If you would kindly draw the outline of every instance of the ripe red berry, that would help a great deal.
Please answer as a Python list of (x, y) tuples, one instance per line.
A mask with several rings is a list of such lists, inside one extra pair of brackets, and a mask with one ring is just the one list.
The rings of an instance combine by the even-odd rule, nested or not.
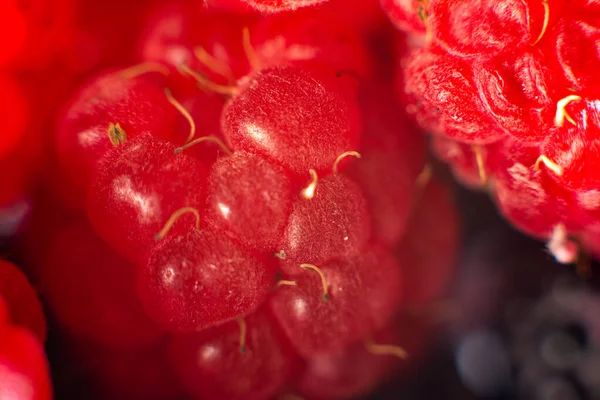
[(123, 141), (131, 140), (143, 134), (151, 134), (158, 137), (173, 138), (175, 134), (173, 127), (177, 111), (168, 101), (163, 89), (152, 81), (152, 77), (148, 74), (131, 77), (125, 72), (105, 73), (94, 78), (83, 86), (71, 100), (60, 120), (55, 143), (62, 180), (67, 181), (70, 193), (66, 194), (75, 198), (78, 205), (83, 205), (92, 174), (103, 155)]
[(348, 178), (341, 175), (332, 175), (319, 180), (313, 198), (307, 198), (299, 196), (293, 205), (280, 246), (283, 270), (288, 274), (303, 273), (299, 266), (304, 263), (319, 264), (335, 258), (359, 253), (367, 242), (371, 234), (370, 219), (367, 208), (367, 203), (358, 185)]
[(9, 319), (13, 324), (21, 326), (29, 330), (44, 344), (46, 337), (46, 321), (41, 304), (34, 289), (33, 289), (24, 273), (19, 270), (14, 264), (6, 261), (0, 260), (0, 297), (3, 298), (9, 311)]
[(226, 233), (249, 249), (272, 253), (276, 251), (285, 227), (291, 208), (292, 193), (290, 180), (282, 168), (271, 163), (254, 154), (243, 152), (236, 152), (229, 157), (220, 158), (213, 166), (208, 178), (208, 204), (206, 214), (206, 222), (212, 224), (215, 229), (223, 229)]
[(36, 337), (24, 328), (11, 326), (10, 324), (0, 323), (0, 398), (7, 399), (52, 400), (52, 391), (49, 374), (49, 370), (42, 345)]
[(233, 149), (258, 153), (282, 165), (297, 176), (305, 176), (311, 168), (319, 172), (330, 171), (337, 157), (344, 152), (356, 149), (359, 143), (360, 129), (360, 113), (351, 89), (341, 85), (348, 82), (336, 78), (334, 74), (319, 74), (303, 69), (288, 67), (262, 70), (250, 78), (229, 101), (223, 110), (222, 121), (223, 134)]
[(337, 353), (351, 343), (362, 338), (367, 334), (385, 325), (396, 311), (401, 300), (401, 272), (397, 263), (382, 248), (370, 247), (357, 256), (333, 260), (320, 265), (316, 268), (297, 267), (302, 273), (293, 277), (295, 285), (280, 285), (270, 300), (271, 309), (298, 353), (305, 357), (321, 354)]
[(497, 154), (498, 160), (498, 166), (495, 176), (495, 199), (501, 211), (509, 221), (520, 229), (535, 237), (542, 238), (549, 238), (557, 225), (564, 224), (569, 232), (573, 229), (578, 230), (578, 225), (569, 211), (573, 202), (571, 192), (557, 184), (553, 179), (550, 171), (546, 171), (547, 167), (543, 161), (538, 162), (541, 153), (538, 145), (527, 146), (515, 142), (507, 141), (501, 150)]
[(597, 52), (597, 44), (600, 37), (600, 28), (594, 18), (598, 9), (594, 10), (593, 2), (587, 2), (586, 7), (566, 7), (572, 12), (559, 20), (550, 35), (545, 50), (553, 53), (557, 66), (556, 71), (560, 73), (566, 80), (571, 89), (580, 94), (596, 93), (599, 86), (595, 77), (597, 69), (600, 64), (600, 57)]
[(505, 58), (496, 58), (493, 62), (473, 63), (473, 80), (477, 88), (477, 96), (500, 127), (520, 141), (531, 142), (538, 142), (553, 131), (554, 127), (551, 122), (556, 110), (556, 104), (554, 100), (556, 83), (552, 78), (553, 74), (545, 64), (541, 53), (534, 51), (528, 51)]
[(600, 181), (597, 173), (600, 160), (600, 144), (598, 140), (600, 133), (600, 111), (598, 107), (600, 101), (592, 98), (581, 98), (577, 96), (565, 108), (566, 115), (572, 122), (566, 120), (549, 135), (540, 147), (540, 153), (557, 165), (553, 168), (543, 168), (548, 176), (563, 187), (573, 190), (582, 195), (586, 192), (597, 190)]
[(563, 0), (538, 1), (534, 0), (521, 1), (513, 0), (506, 1), (501, 4), (493, 0), (474, 0), (470, 1), (450, 0), (429, 0), (428, 5), (428, 21), (433, 35), (438, 43), (452, 55), (469, 56), (475, 54), (479, 56), (488, 57), (511, 51), (523, 46), (536, 44), (545, 32), (550, 18), (555, 19), (560, 15)]
[(340, 259), (319, 265), (323, 278), (314, 271), (304, 271), (298, 267), (303, 273), (294, 278), (296, 286), (280, 286), (270, 299), (270, 306), (274, 315), (296, 350), (302, 356), (309, 357), (313, 355), (334, 353), (340, 351), (349, 344), (362, 338), (369, 330), (369, 311), (364, 302), (366, 294), (361, 284), (361, 275), (355, 259)]
[(274, 268), (256, 259), (250, 254), (240, 249), (238, 245), (219, 232), (209, 229), (195, 230), (191, 229), (184, 233), (170, 233), (160, 240), (152, 250), (148, 263), (140, 268), (138, 279), (138, 291), (144, 307), (149, 315), (162, 326), (172, 332), (189, 332), (196, 331), (246, 315), (254, 311), (265, 299), (267, 293), (273, 284)]
[(412, 53), (404, 73), (406, 94), (413, 97), (407, 110), (415, 116), (422, 127), (436, 133), (444, 134), (460, 141), (485, 143), (497, 140), (505, 135), (488, 113), (486, 106), (478, 94), (470, 64), (460, 59), (448, 56), (439, 50), (423, 49)]
[(295, 360), (294, 355), (266, 310), (263, 308), (243, 320), (229, 322), (218, 327), (209, 329), (199, 333), (174, 336), (170, 349), (171, 363), (184, 385), (191, 394), (203, 399), (225, 400), (230, 399), (266, 399), (276, 395), (288, 378)]
[(185, 207), (201, 208), (205, 202), (206, 169), (201, 162), (185, 154), (174, 152), (176, 146), (147, 134), (120, 144), (109, 151), (98, 163), (88, 198), (88, 216), (97, 233), (119, 253), (132, 262), (144, 264), (150, 249), (153, 245), (155, 236), (165, 224), (174, 212)]
[(86, 339), (106, 346), (123, 349), (144, 347), (159, 340), (163, 334), (145, 314), (135, 293), (135, 267), (121, 259), (96, 236), (86, 221), (81, 219), (61, 229), (51, 240), (48, 253), (44, 256), (43, 265), (39, 272), (42, 290), (53, 314), (64, 329), (77, 337)]

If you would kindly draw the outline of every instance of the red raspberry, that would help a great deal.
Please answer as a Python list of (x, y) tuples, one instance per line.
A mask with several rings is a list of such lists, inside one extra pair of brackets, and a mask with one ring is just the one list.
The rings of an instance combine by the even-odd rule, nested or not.
[(597, 228), (595, 163), (599, 152), (596, 137), (598, 122), (595, 70), (599, 67), (595, 41), (598, 35), (596, 16), (600, 10), (595, 2), (533, 1), (499, 3), (486, 0), (474, 0), (466, 2), (433, 0), (428, 3), (426, 26), (429, 30), (426, 45), (409, 56), (406, 70), (400, 72), (397, 84), (405, 89), (408, 111), (413, 114), (420, 125), (434, 134), (433, 147), (438, 156), (450, 163), (455, 174), (467, 185), (489, 189), (502, 212), (511, 223), (530, 234), (548, 241), (549, 249), (560, 262), (572, 262), (579, 258), (577, 240), (597, 251), (594, 236)]

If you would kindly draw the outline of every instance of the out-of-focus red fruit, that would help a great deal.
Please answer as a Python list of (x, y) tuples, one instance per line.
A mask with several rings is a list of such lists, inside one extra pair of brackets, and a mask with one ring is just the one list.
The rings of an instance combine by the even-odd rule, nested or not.
[(135, 266), (119, 258), (102, 240), (95, 236), (90, 226), (85, 220), (80, 219), (63, 228), (51, 239), (52, 243), (43, 261), (43, 268), (40, 268), (40, 284), (50, 309), (62, 327), (74, 335), (106, 346), (123, 349), (138, 348), (153, 344), (161, 338), (163, 333), (145, 314), (135, 292)]
[(420, 306), (443, 296), (449, 287), (457, 266), (459, 246), (461, 235), (458, 215), (449, 188), (437, 181), (432, 180), (416, 194), (415, 206), (403, 238), (398, 248), (397, 253), (403, 267), (405, 301), (408, 306)]
[(82, 373), (88, 377), (89, 385), (87, 392), (92, 394), (94, 399), (131, 399), (168, 400), (185, 398), (181, 385), (169, 364), (166, 351), (166, 342), (162, 341), (152, 346), (137, 349), (117, 350), (85, 342), (69, 342), (69, 347), (75, 360), (69, 368), (77, 368), (76, 373)]
[(24, 328), (12, 326), (8, 324), (0, 322), (0, 398), (5, 399), (32, 400), (49, 400), (53, 398), (47, 361), (44, 353), (43, 346), (35, 336)]
[(46, 321), (43, 313), (42, 306), (35, 291), (24, 274), (13, 264), (6, 261), (0, 260), (0, 295), (4, 300), (9, 308), (9, 320), (14, 324), (26, 328), (36, 335), (43, 345), (46, 337)]
[(0, 67), (7, 66), (13, 68), (29, 70), (39, 70), (44, 68), (53, 61), (62, 56), (73, 37), (73, 26), (77, 5), (74, 0), (33, 0), (27, 1), (5, 0), (0, 3), (0, 36), (2, 40), (0, 47)]

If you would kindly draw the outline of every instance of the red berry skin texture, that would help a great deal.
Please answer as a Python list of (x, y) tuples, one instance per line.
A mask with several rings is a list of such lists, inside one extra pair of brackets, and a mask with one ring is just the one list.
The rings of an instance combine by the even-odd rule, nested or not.
[(135, 266), (118, 257), (102, 240), (95, 235), (87, 222), (81, 219), (66, 226), (51, 239), (51, 244), (40, 269), (42, 290), (52, 313), (62, 327), (77, 338), (82, 338), (111, 348), (120, 349), (140, 348), (152, 344), (161, 339), (163, 333), (145, 314), (135, 293)]
[(289, 274), (304, 273), (299, 265), (304, 263), (319, 264), (334, 258), (359, 253), (369, 239), (371, 231), (370, 217), (368, 211), (366, 201), (359, 186), (349, 178), (341, 175), (331, 175), (318, 181), (314, 197), (310, 200), (299, 196), (294, 203), (280, 247), (285, 254), (281, 264), (283, 270)]
[(206, 170), (201, 162), (183, 153), (175, 153), (173, 144), (145, 135), (116, 146), (100, 160), (89, 192), (88, 203), (88, 215), (93, 226), (97, 233), (122, 256), (135, 263), (144, 264), (150, 249), (154, 244), (154, 237), (162, 228), (174, 212), (184, 207), (191, 207), (201, 210), (205, 203)]
[(13, 150), (18, 144), (24, 135), (27, 125), (29, 110), (27, 99), (23, 89), (19, 84), (16, 79), (8, 75), (0, 73), (0, 116), (3, 122), (2, 135), (0, 135), (0, 159)]
[(328, 0), (245, 0), (249, 5), (258, 10), (264, 13), (271, 13), (296, 10), (296, 9), (309, 6), (313, 6), (324, 2)]
[(200, 231), (192, 230), (182, 234), (171, 233), (159, 241), (153, 249), (148, 264), (140, 268), (138, 278), (138, 291), (145, 309), (152, 318), (167, 330), (174, 332), (193, 332), (246, 315), (254, 311), (264, 300), (273, 283), (275, 269), (254, 258), (220, 232), (208, 229)]
[[(522, 46), (534, 44), (544, 28), (545, 10), (542, 2), (534, 0), (508, 0), (500, 3), (494, 0), (473, 0), (469, 1), (453, 0), (430, 0), (428, 6), (428, 19), (433, 35), (438, 43), (451, 54), (466, 57), (473, 55), (484, 57), (490, 57), (515, 50)], [(559, 16), (563, 0), (549, 0), (548, 4), (550, 11), (548, 16), (554, 20)]]
[(25, 328), (32, 332), (42, 344), (46, 341), (46, 320), (39, 300), (36, 293), (24, 273), (13, 264), (6, 261), (0, 260), (0, 295), (4, 300), (9, 308), (10, 321), (14, 324)]
[(578, 12), (574, 15), (569, 15), (558, 22), (548, 43), (549, 51), (553, 52), (558, 64), (558, 70), (566, 80), (571, 88), (580, 95), (592, 95), (596, 93), (599, 87), (596, 72), (600, 63), (600, 55), (598, 51), (598, 42), (600, 38), (600, 26), (595, 16), (598, 11), (597, 6), (595, 10), (591, 7), (574, 7)]
[(600, 100), (587, 98), (573, 101), (567, 105), (566, 111), (576, 124), (573, 124), (565, 120), (564, 125), (548, 136), (541, 147), (541, 152), (558, 165), (560, 171), (553, 171), (546, 168), (546, 173), (562, 187), (571, 189), (580, 194), (589, 191), (596, 191), (600, 183), (600, 178), (597, 172), (600, 167)]
[(443, 297), (452, 282), (457, 267), (459, 244), (461, 239), (460, 222), (449, 188), (434, 179), (428, 183), (419, 192), (411, 218), (404, 236), (396, 251), (400, 262), (403, 267), (404, 281), (403, 291), (405, 295), (404, 301), (410, 306), (419, 306)]
[(53, 399), (48, 365), (44, 353), (43, 346), (35, 336), (24, 328), (8, 325), (0, 325), (0, 398), (5, 399), (32, 400), (49, 400)]
[(229, 157), (220, 158), (213, 166), (208, 178), (208, 196), (205, 220), (217, 229), (221, 228), (224, 232), (250, 250), (273, 253), (277, 251), (277, 246), (281, 240), (291, 208), (292, 193), (290, 180), (282, 168), (267, 161), (255, 154), (244, 152), (236, 152)]
[(361, 255), (329, 261), (319, 266), (324, 276), (328, 291), (328, 300), (324, 300), (324, 288), (320, 276), (316, 271), (299, 269), (303, 273), (294, 277), (297, 286), (282, 286), (277, 288), (270, 301), (272, 311), (297, 352), (305, 357), (321, 354), (332, 354), (340, 351), (349, 344), (362, 338), (368, 333), (385, 325), (391, 318), (402, 301), (402, 277), (400, 268), (393, 258), (381, 247), (375, 246), (364, 250)]
[(532, 51), (507, 57), (499, 62), (476, 63), (473, 67), (473, 80), (477, 86), (478, 96), (494, 118), (503, 129), (520, 141), (527, 142), (539, 142), (555, 128), (550, 124), (554, 116), (556, 109), (552, 87), (557, 85), (552, 80), (553, 73), (545, 66), (541, 53)]
[(557, 224), (563, 223), (569, 231), (577, 231), (578, 227), (575, 221), (570, 218), (570, 209), (573, 203), (572, 192), (556, 184), (543, 162), (538, 166), (539, 170), (535, 167), (536, 162), (541, 154), (539, 146), (527, 146), (514, 142), (508, 141), (503, 149), (497, 153), (500, 159), (498, 163), (499, 167), (495, 175), (495, 200), (501, 212), (510, 222), (521, 230), (537, 238), (544, 239), (549, 237)]
[(177, 111), (168, 101), (163, 89), (151, 80), (150, 74), (140, 75), (136, 77), (126, 78), (118, 72), (100, 74), (90, 81), (72, 98), (60, 120), (55, 143), (61, 175), (69, 184), (73, 195), (83, 207), (85, 203), (85, 196), (92, 175), (99, 161), (108, 151), (114, 147), (117, 139), (110, 139), (109, 134), (113, 135), (116, 124), (125, 132), (126, 140), (131, 140), (143, 134), (151, 134), (159, 137), (170, 138), (173, 134), (173, 128)]
[(422, 127), (433, 132), (443, 134), (460, 141), (469, 142), (487, 143), (501, 138), (504, 134), (488, 113), (483, 102), (480, 98), (473, 80), (473, 74), (470, 66), (467, 62), (447, 55), (438, 50), (419, 50), (412, 53), (404, 71), (405, 87), (406, 92), (412, 99), (407, 111), (413, 114)]
[(308, 357), (319, 354), (339, 353), (347, 345), (363, 337), (369, 331), (368, 320), (369, 311), (365, 301), (366, 294), (361, 281), (362, 277), (354, 259), (341, 259), (319, 265), (327, 283), (329, 300), (325, 302), (322, 283), (319, 274), (313, 271), (298, 269), (304, 273), (293, 278), (298, 286), (282, 286), (276, 289), (269, 302), (272, 312), (300, 356)]
[(170, 355), (171, 363), (181, 381), (190, 393), (199, 398), (210, 400), (231, 400), (236, 399), (253, 400), (268, 399), (277, 394), (286, 381), (295, 362), (295, 356), (266, 309), (262, 308), (245, 319), (246, 330), (244, 351), (240, 349), (241, 332), (239, 323), (232, 321), (217, 327), (205, 330), (199, 333), (175, 335), (170, 346)]
[(224, 135), (231, 147), (236, 150), (245, 150), (259, 154), (280, 164), (297, 176), (307, 176), (309, 169), (314, 169), (319, 173), (326, 171), (330, 172), (336, 158), (345, 151), (356, 149), (359, 144), (360, 128), (360, 114), (355, 97), (350, 94), (353, 90), (341, 85), (347, 81), (335, 77), (334, 73), (319, 74), (298, 68), (287, 67), (266, 69), (254, 75), (226, 105), (223, 111), (221, 124)]
[(422, 0), (380, 0), (381, 6), (395, 26), (399, 29), (405, 32), (418, 35), (426, 35), (427, 19), (427, 2)]
[(339, 9), (332, 9), (329, 3), (324, 7), (302, 9), (291, 13), (280, 13), (268, 16), (260, 20), (252, 26), (250, 33), (250, 40), (260, 64), (263, 68), (269, 66), (274, 67), (291, 63), (308, 67), (313, 66), (329, 68), (338, 71), (350, 71), (364, 76), (370, 72), (372, 62), (361, 37), (353, 25), (349, 25), (336, 21), (333, 16)]

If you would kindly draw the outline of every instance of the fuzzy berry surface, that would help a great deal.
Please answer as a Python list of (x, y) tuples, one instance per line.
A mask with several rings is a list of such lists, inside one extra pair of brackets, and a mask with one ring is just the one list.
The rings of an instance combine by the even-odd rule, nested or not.
[[(55, 110), (44, 115), (39, 141), (20, 133), (22, 119), (33, 119), (35, 107), (22, 106), (16, 91), (6, 99), (9, 136), (0, 140), (0, 163), (24, 142), (49, 149), (47, 156), (32, 163), (40, 170), (31, 187), (31, 210), (15, 256), (23, 260), (23, 270), (36, 284), (48, 315), (51, 356), (57, 397), (82, 391), (81, 398), (264, 400), (296, 395), (309, 399), (344, 399), (367, 395), (395, 373), (404, 374), (422, 357), (433, 328), (422, 322), (429, 307), (444, 296), (453, 274), (460, 231), (450, 187), (438, 179), (429, 158), (426, 141), (395, 95), (390, 50), (396, 47), (409, 48), (406, 37), (397, 35), (376, 1), (262, 0), (194, 0), (137, 2), (125, 5), (113, 0), (100, 4), (81, 4), (77, 11), (75, 40), (58, 56), (56, 82), (44, 86), (44, 100), (57, 92)], [(509, 132), (533, 140), (539, 136), (517, 133), (522, 126), (534, 126), (547, 114), (554, 90), (532, 84), (546, 77), (542, 56), (533, 50), (515, 60), (485, 58), (475, 70), (461, 55), (469, 49), (458, 35), (435, 50), (405, 64), (413, 79), (407, 96), (419, 120), (440, 131), (447, 128), (468, 141), (484, 128), (488, 136), (477, 142), (484, 151)], [(41, 332), (40, 324), (20, 315), (33, 315), (31, 295), (19, 289), (21, 280), (11, 274), (0, 292), (7, 300), (0, 317)], [(491, 36), (488, 54), (514, 48), (529, 40), (519, 17), (504, 35), (522, 35), (502, 48)], [(495, 91), (512, 72), (519, 75), (513, 85), (528, 88), (525, 94)], [(508, 116), (513, 109), (502, 101), (518, 99), (518, 114), (528, 117), (524, 125)], [(430, 87), (440, 83), (448, 93), (458, 88), (461, 95), (440, 94)], [(464, 168), (473, 173), (477, 160), (470, 152)], [(528, 112), (524, 103), (535, 100), (542, 113)], [(592, 106), (570, 111), (569, 117), (589, 112)], [(497, 115), (481, 114), (493, 102)], [(458, 48), (451, 57), (444, 57), (450, 45)], [(493, 157), (494, 166), (504, 165), (504, 158)], [(487, 93), (476, 102), (470, 100), (479, 92)], [(0, 323), (0, 338), (8, 330)], [(62, 81), (70, 89), (58, 91)], [(4, 349), (0, 339), (0, 367)], [(110, 20), (115, 28), (98, 23)], [(480, 10), (491, 5), (482, 0)]]
[[(591, 76), (600, 65), (598, 58), (594, 56), (598, 29), (596, 2), (536, 1), (504, 2), (501, 7), (496, 2), (484, 0), (465, 1), (393, 2), (382, 2), (396, 26), (415, 38), (408, 50), (398, 52), (397, 89), (407, 111), (418, 124), (431, 134), (434, 152), (450, 165), (456, 177), (469, 187), (488, 190), (506, 219), (519, 229), (547, 242), (549, 250), (560, 262), (574, 263), (582, 251), (597, 256), (597, 231), (598, 217), (594, 210), (597, 198), (597, 162), (598, 99), (600, 94), (597, 83)], [(411, 22), (417, 14), (421, 16), (424, 29), (418, 30)]]

